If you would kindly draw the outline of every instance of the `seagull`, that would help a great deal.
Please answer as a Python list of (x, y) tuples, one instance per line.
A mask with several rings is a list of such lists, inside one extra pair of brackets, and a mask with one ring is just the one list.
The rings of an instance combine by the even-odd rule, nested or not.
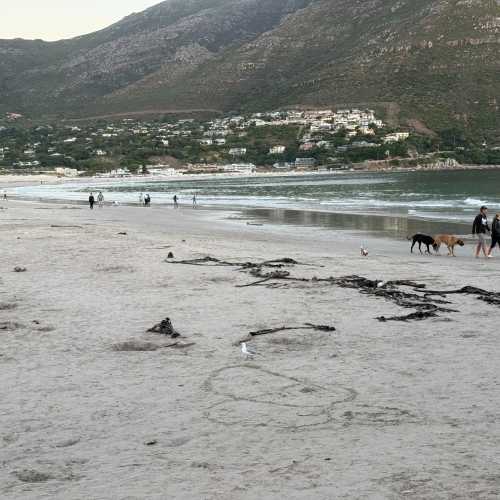
[(246, 346), (248, 345), (244, 342), (242, 342), (241, 345), (241, 351), (242, 353), (245, 357), (247, 359), (251, 358), (257, 354), (255, 351), (248, 347)]

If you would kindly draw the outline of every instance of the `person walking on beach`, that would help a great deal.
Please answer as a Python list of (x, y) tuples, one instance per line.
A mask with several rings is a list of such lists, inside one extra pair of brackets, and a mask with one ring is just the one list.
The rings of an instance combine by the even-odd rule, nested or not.
[(192, 199), (193, 204), (193, 208), (196, 208), (197, 206), (197, 197), (195, 192)]
[(8, 200), (7, 193), (4, 189), (3, 191), (3, 200), (6, 201)]
[(497, 213), (492, 223), (492, 238), (491, 245), (489, 250), (488, 257), (491, 258), (493, 249), (498, 245), (500, 248), (500, 213)]
[(104, 197), (102, 192), (99, 192), (97, 199), (99, 207), (102, 208), (104, 203)]
[(146, 207), (149, 207), (151, 202), (151, 199), (149, 194), (146, 194), (145, 198), (144, 199), (144, 203)]
[(95, 199), (93, 193), (91, 192), (88, 200), (89, 202), (90, 209), (93, 210), (95, 202)]
[(479, 257), (481, 250), (482, 250), (486, 258), (488, 255), (486, 248), (486, 234), (490, 232), (490, 228), (488, 223), (487, 214), (488, 209), (484, 206), (482, 206), (479, 213), (474, 220), (472, 230), (472, 234), (478, 236), (478, 243), (476, 249), (476, 258), (480, 258)]
[(178, 199), (177, 195), (174, 195), (173, 199), (174, 205), (174, 209), (177, 209), (179, 207), (178, 203)]
[(143, 193), (141, 192), (139, 196), (139, 203), (140, 205), (144, 205), (145, 203), (145, 201)]

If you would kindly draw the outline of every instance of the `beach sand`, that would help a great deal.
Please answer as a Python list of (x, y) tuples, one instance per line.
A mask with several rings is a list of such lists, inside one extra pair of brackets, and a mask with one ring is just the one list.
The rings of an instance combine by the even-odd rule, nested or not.
[[(8, 499), (228, 499), (497, 499), (500, 494), (500, 397), (498, 307), (468, 295), (449, 296), (450, 307), (459, 311), (416, 322), (378, 322), (375, 317), (406, 314), (412, 311), (380, 298), (319, 282), (289, 282), (286, 287), (238, 287), (256, 279), (236, 268), (175, 265), (164, 262), (170, 250), (178, 260), (209, 256), (243, 262), (288, 257), (303, 263), (290, 269), (292, 276), (312, 278), (357, 274), (374, 279), (412, 279), (437, 290), (471, 285), (499, 292), (500, 258), (473, 260), (471, 245), (457, 249), (458, 258), (410, 255), (408, 242), (309, 227), (249, 226), (233, 212), (166, 208), (108, 207), (91, 211), (87, 207), (8, 201), (0, 212), (1, 264), (0, 301), (0, 462), (0, 497)], [(259, 336), (248, 344), (261, 354), (246, 361), (235, 343), (253, 330), (306, 324), (334, 325), (336, 332), (301, 330)], [(173, 340), (147, 330), (168, 316), (183, 337)], [(116, 351), (124, 341), (149, 351)], [(371, 253), (362, 259), (359, 250), (362, 239)], [(25, 267), (27, 272), (12, 272), (15, 266)], [(181, 345), (159, 348), (176, 341)]]

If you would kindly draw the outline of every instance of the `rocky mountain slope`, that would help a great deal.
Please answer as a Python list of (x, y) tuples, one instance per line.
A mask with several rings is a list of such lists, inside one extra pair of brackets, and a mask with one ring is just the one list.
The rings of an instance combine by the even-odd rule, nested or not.
[(103, 31), (69, 40), (52, 43), (37, 41), (0, 41), (0, 111), (20, 111), (35, 115), (45, 114), (73, 116), (154, 110), (215, 109), (223, 111), (245, 109), (267, 109), (291, 105), (370, 105), (384, 112), (389, 120), (411, 124), (422, 130), (426, 127), (436, 130), (458, 126), (486, 136), (495, 136), (500, 129), (500, 0), (168, 0), (141, 13), (132, 15)]

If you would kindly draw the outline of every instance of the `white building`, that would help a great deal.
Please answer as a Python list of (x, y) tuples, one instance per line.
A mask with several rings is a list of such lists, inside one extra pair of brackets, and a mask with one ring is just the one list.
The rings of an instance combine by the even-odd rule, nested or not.
[(247, 148), (231, 148), (229, 151), (229, 155), (234, 156), (245, 156), (247, 152)]
[(392, 143), (397, 142), (404, 141), (409, 138), (410, 134), (407, 132), (398, 132), (386, 135), (383, 139), (384, 143)]
[(246, 164), (247, 163), (240, 163), (242, 164), (237, 164), (225, 165), (221, 168), (226, 172), (231, 172), (247, 174), (253, 173), (257, 170), (255, 165), (250, 163)]
[(271, 155), (281, 154), (285, 153), (286, 149), (286, 147), (284, 146), (278, 145), (270, 148), (269, 153)]
[(78, 176), (78, 170), (69, 168), (61, 167), (56, 167), (55, 170), (56, 175), (62, 177), (74, 177)]

